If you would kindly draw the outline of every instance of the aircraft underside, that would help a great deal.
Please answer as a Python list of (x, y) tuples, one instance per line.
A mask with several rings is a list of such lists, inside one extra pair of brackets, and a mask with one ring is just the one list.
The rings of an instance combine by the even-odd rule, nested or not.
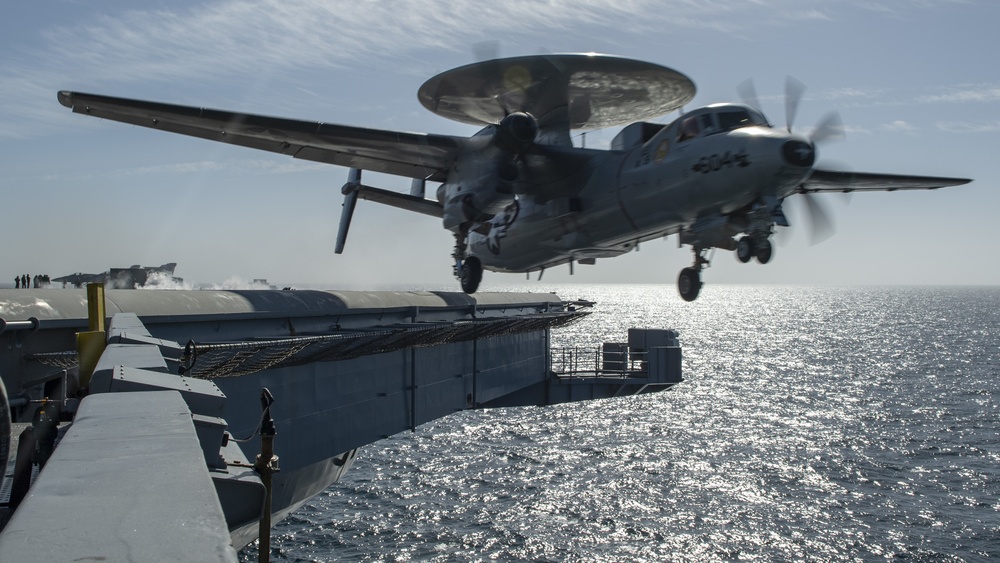
[[(745, 263), (755, 259), (762, 264), (768, 264), (773, 254), (773, 246), (770, 239), (777, 226), (789, 226), (777, 200), (771, 207), (761, 203), (729, 215), (716, 214), (688, 224), (679, 224), (640, 235), (626, 232), (617, 234), (614, 238), (576, 247), (551, 245), (547, 251), (534, 233), (517, 229), (512, 226), (503, 231), (501, 238), (496, 238), (496, 231), (490, 231), (484, 237), (471, 232), (472, 243), (457, 244), (454, 255), (456, 259), (455, 274), (460, 279), (464, 292), (475, 293), (484, 270), (506, 273), (526, 273), (539, 272), (539, 277), (547, 269), (568, 264), (573, 272), (573, 264), (593, 264), (597, 258), (609, 258), (619, 256), (638, 248), (641, 243), (677, 234), (681, 246), (690, 246), (694, 255), (693, 265), (682, 270), (678, 278), (678, 289), (682, 298), (688, 301), (696, 299), (702, 286), (701, 271), (709, 266), (708, 253), (715, 248), (733, 251), (740, 262)], [(521, 252), (517, 249), (533, 246), (535, 252)], [(549, 227), (539, 226), (536, 230), (556, 230), (555, 226)], [(456, 240), (460, 240), (460, 234), (456, 233)]]

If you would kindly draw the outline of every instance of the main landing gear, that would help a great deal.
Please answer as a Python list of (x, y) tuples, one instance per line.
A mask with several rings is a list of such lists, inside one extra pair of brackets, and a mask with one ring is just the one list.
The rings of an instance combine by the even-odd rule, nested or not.
[(461, 261), (458, 266), (458, 275), (462, 289), (467, 294), (471, 294), (475, 293), (482, 279), (483, 271), (483, 267), (478, 257), (470, 256)]
[(695, 247), (693, 250), (695, 257), (695, 262), (693, 266), (681, 270), (678, 280), (678, 290), (683, 300), (690, 302), (697, 298), (703, 284), (700, 277), (701, 270), (708, 266), (709, 262), (705, 256), (707, 249)]
[(482, 279), (483, 271), (483, 267), (480, 259), (474, 256), (465, 256), (467, 247), (466, 238), (467, 232), (455, 232), (456, 242), (453, 257), (455, 261), (454, 270), (454, 274), (459, 280), (463, 291), (467, 294), (472, 294), (476, 292)]

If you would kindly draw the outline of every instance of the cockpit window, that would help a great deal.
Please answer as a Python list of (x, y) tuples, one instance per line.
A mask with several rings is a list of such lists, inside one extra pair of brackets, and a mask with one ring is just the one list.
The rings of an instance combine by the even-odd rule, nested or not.
[(751, 126), (766, 126), (767, 124), (763, 117), (742, 108), (736, 108), (732, 109), (728, 109), (717, 112), (717, 117), (721, 131), (726, 131), (739, 128)]
[(711, 113), (706, 113), (701, 115), (701, 124), (702, 132), (707, 135), (715, 132), (715, 127), (713, 119)]
[(698, 120), (696, 116), (686, 118), (682, 121), (679, 129), (678, 142), (683, 141), (699, 136), (700, 130)]

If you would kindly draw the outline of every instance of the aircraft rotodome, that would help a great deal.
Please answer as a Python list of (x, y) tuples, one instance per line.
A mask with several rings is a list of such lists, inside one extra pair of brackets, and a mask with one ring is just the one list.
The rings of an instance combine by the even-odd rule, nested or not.
[[(790, 80), (786, 92), (786, 128), (775, 128), (764, 118), (750, 84), (742, 86), (743, 104), (715, 104), (684, 113), (670, 124), (647, 122), (681, 108), (695, 96), (695, 84), (685, 75), (657, 64), (598, 54), (564, 54), (501, 58), (467, 65), (439, 74), (423, 84), (418, 93), (420, 103), (439, 116), (483, 127), (471, 137), (408, 133), (279, 118), (64, 91), (57, 98), (75, 112), (350, 168), (335, 252), (342, 253), (357, 200), (364, 199), (439, 218), (454, 235), (454, 271), (466, 293), (476, 292), (484, 270), (525, 273), (573, 263), (589, 264), (630, 251), (645, 241), (675, 234), (694, 251), (693, 265), (681, 271), (677, 285), (683, 300), (694, 301), (702, 287), (701, 272), (708, 264), (707, 251), (716, 248), (734, 251), (740, 262), (771, 260), (774, 228), (790, 226), (781, 207), (788, 197), (799, 194), (808, 199), (815, 192), (888, 191), (965, 185), (970, 179), (847, 172), (816, 167), (816, 144), (844, 133), (835, 113), (822, 121), (808, 137), (791, 131), (803, 86)], [(624, 126), (607, 151), (572, 145), (570, 130)], [(361, 184), (363, 169), (413, 178), (410, 193), (401, 193)], [(434, 200), (425, 197), (426, 182), (438, 183)], [(817, 224), (825, 220), (816, 210)]]

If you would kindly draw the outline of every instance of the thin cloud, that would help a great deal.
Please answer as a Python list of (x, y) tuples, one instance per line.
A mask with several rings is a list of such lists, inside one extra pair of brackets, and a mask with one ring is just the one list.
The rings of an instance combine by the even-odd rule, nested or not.
[(311, 169), (325, 169), (326, 165), (289, 160), (238, 159), (240, 160), (186, 162), (122, 169), (115, 171), (112, 175), (121, 176), (128, 176), (149, 175), (160, 176), (168, 174), (195, 174), (210, 171), (220, 171), (232, 174), (245, 173), (249, 172), (254, 174), (265, 173), (276, 174), (297, 173)]
[(136, 9), (94, 16), (71, 26), (58, 26), (40, 30), (41, 43), (11, 46), (18, 54), (0, 63), (0, 137), (15, 138), (44, 133), (65, 124), (63, 111), (52, 102), (55, 90), (70, 85), (101, 85), (127, 94), (130, 85), (199, 84), (207, 88), (233, 77), (284, 80), (301, 72), (323, 72), (341, 67), (376, 66), (385, 72), (426, 76), (439, 69), (427, 52), (468, 53), (474, 43), (502, 36), (507, 44), (535, 44), (541, 35), (583, 40), (627, 27), (637, 33), (667, 34), (691, 29), (727, 33), (747, 33), (746, 21), (765, 22), (771, 28), (792, 25), (803, 20), (828, 20), (852, 6), (850, 1), (830, 2), (821, 8), (804, 8), (795, 0), (665, 0), (626, 0), (612, 4), (603, 0), (499, 1), (487, 3), (451, 3), (428, 0), (398, 2), (303, 0), (222, 0), (176, 9)]
[(864, 89), (856, 87), (842, 87), (819, 92), (815, 95), (815, 99), (826, 101), (847, 101), (870, 100), (876, 99), (883, 95), (888, 91), (884, 88), (880, 88)]
[(934, 126), (940, 130), (951, 133), (991, 133), (1000, 132), (1000, 121), (986, 122), (968, 122), (946, 121), (935, 122)]
[(812, 9), (810, 10), (798, 10), (792, 11), (785, 15), (786, 19), (794, 21), (816, 20), (829, 21), (835, 19), (825, 12), (817, 9)]
[(894, 133), (914, 133), (918, 130), (915, 126), (903, 120), (896, 120), (889, 123), (883, 124), (878, 128), (882, 131)]
[(975, 85), (962, 85), (951, 88), (946, 92), (939, 94), (920, 96), (915, 100), (920, 103), (944, 103), (993, 102), (1000, 101), (1000, 85), (994, 84), (977, 84)]
[(140, 167), (110, 168), (97, 173), (86, 174), (74, 173), (71, 178), (49, 174), (26, 178), (7, 178), (16, 182), (33, 181), (54, 182), (94, 180), (113, 178), (180, 176), (210, 172), (221, 172), (228, 175), (251, 174), (280, 174), (299, 173), (310, 170), (326, 170), (327, 165), (295, 160), (238, 159), (236, 160), (215, 161), (209, 160), (184, 162)]
[(863, 3), (859, 6), (864, 9), (884, 15), (893, 16), (897, 14), (896, 10), (884, 4), (876, 3)]

